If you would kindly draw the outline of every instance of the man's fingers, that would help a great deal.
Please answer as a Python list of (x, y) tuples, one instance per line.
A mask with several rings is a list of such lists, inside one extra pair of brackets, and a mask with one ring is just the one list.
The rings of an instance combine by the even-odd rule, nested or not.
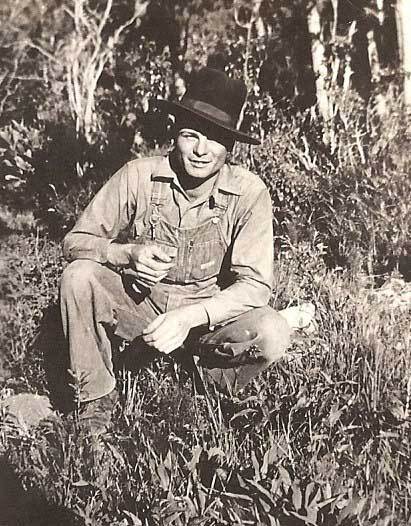
[(150, 343), (155, 342), (156, 344), (161, 341), (166, 340), (171, 337), (170, 332), (169, 328), (165, 327), (163, 323), (158, 324), (153, 330), (145, 334), (143, 331), (143, 336), (145, 339), (146, 343)]
[(146, 265), (141, 263), (137, 263), (134, 268), (139, 275), (143, 275), (151, 277), (153, 279), (158, 280), (156, 279), (161, 279), (167, 275), (168, 269), (167, 270), (159, 269), (153, 269)]
[(157, 348), (158, 351), (164, 354), (169, 354), (171, 353), (180, 347), (181, 344), (180, 344), (176, 342), (172, 342), (174, 343), (169, 343), (163, 346), (159, 346), (159, 348)]
[(181, 339), (175, 338), (176, 339), (165, 338), (167, 339), (160, 340), (155, 342), (155, 348), (160, 352), (164, 354), (169, 354), (178, 348), (183, 342), (179, 340)]
[(151, 280), (145, 279), (138, 277), (140, 278), (136, 278), (134, 283), (138, 286), (138, 285), (142, 285), (144, 288), (149, 289), (153, 287), (156, 283)]
[(168, 263), (172, 262), (174, 258), (174, 254), (171, 255), (165, 252), (160, 246), (156, 245), (153, 245), (149, 248), (151, 248), (151, 252), (153, 257), (160, 262), (167, 263)]
[(158, 273), (163, 272), (167, 272), (174, 266), (174, 262), (165, 263), (151, 258), (147, 256), (141, 256), (140, 260), (134, 264), (135, 268), (137, 269), (142, 266), (151, 271)]
[(139, 273), (142, 274), (146, 274), (153, 277), (153, 278), (158, 277), (164, 274), (165, 270), (154, 268), (147, 263), (151, 263), (150, 262), (142, 261), (141, 262), (137, 262), (134, 266), (135, 270)]
[(144, 340), (148, 343), (149, 341), (153, 341), (153, 334), (156, 329), (163, 323), (164, 319), (164, 315), (160, 315), (152, 321), (142, 332)]

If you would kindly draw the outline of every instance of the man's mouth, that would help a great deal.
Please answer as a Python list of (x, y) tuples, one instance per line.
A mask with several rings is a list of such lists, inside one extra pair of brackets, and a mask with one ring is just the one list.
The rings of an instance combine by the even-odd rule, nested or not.
[(210, 161), (194, 159), (189, 159), (190, 163), (191, 164), (195, 167), (200, 168), (207, 166), (210, 162)]

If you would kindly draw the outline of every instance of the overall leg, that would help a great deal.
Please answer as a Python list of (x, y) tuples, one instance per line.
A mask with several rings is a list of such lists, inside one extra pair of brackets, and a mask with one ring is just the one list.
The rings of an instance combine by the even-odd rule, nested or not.
[(201, 337), (199, 348), (200, 359), (198, 364), (205, 368), (208, 375), (221, 387), (235, 393), (242, 389), (251, 380), (273, 363), (281, 359), (290, 342), (291, 329), (285, 319), (268, 306), (251, 310), (225, 325)]
[(100, 264), (89, 260), (77, 260), (70, 264), (63, 273), (60, 290), (60, 298), (63, 330), (68, 343), (71, 368), (74, 372), (84, 378), (80, 396), (80, 402), (93, 400), (104, 396), (112, 391), (115, 385), (110, 334), (114, 334), (124, 339), (131, 341), (141, 334), (142, 330), (157, 316), (149, 303), (141, 298), (132, 298), (125, 290), (121, 276), (115, 272)]

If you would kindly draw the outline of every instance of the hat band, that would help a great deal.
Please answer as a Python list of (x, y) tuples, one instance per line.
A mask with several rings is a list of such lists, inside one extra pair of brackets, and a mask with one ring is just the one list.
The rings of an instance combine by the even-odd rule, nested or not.
[(235, 124), (231, 116), (218, 108), (205, 102), (197, 100), (192, 99), (188, 97), (183, 97), (181, 103), (186, 107), (200, 112), (209, 116), (216, 120), (219, 120), (221, 124), (231, 127), (234, 127)]

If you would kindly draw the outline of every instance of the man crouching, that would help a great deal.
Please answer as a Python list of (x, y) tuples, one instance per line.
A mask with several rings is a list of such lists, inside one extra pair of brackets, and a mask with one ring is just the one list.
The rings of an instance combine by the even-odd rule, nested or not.
[[(272, 286), (273, 252), (272, 208), (268, 190), (259, 178), (245, 169), (228, 163), (227, 157), (236, 141), (258, 145), (258, 140), (236, 129), (236, 124), (246, 97), (246, 89), (243, 81), (230, 79), (221, 71), (205, 68), (198, 73), (180, 102), (159, 101), (167, 112), (175, 116), (174, 147), (169, 155), (133, 160), (120, 169), (95, 196), (64, 241), (64, 254), (71, 263), (64, 272), (61, 284), (61, 307), (64, 331), (69, 347), (71, 370), (85, 379), (80, 395), (80, 402), (86, 416), (100, 411), (107, 415), (107, 424), (116, 396), (112, 349), (112, 335), (131, 342), (136, 363), (157, 352), (183, 357), (199, 356), (197, 363), (222, 389), (236, 392), (272, 363), (282, 357), (290, 340), (290, 328), (284, 318), (268, 306)], [(129, 242), (120, 242), (125, 236)]]

